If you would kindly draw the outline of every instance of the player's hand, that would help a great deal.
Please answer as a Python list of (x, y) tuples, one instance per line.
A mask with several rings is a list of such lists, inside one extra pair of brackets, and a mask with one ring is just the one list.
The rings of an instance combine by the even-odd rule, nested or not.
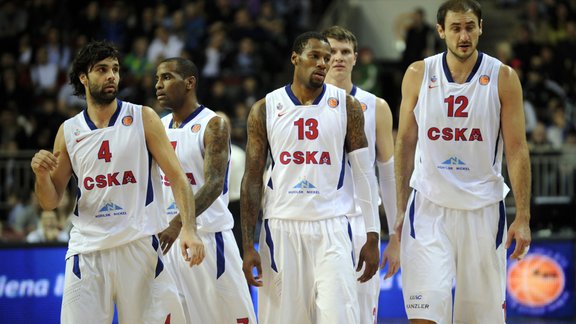
[(356, 271), (359, 272), (364, 265), (364, 271), (362, 275), (357, 280), (363, 283), (367, 281), (373, 277), (377, 273), (379, 264), (379, 243), (380, 245), (378, 234), (373, 232), (369, 232), (371, 233), (367, 233), (367, 241), (361, 249), (358, 263)]
[(178, 237), (182, 226), (182, 223), (179, 221), (174, 221), (174, 220), (170, 222), (168, 227), (163, 231), (158, 234), (159, 239), (161, 248), (164, 255), (169, 251), (171, 247)]
[[(244, 249), (243, 264), (242, 268), (245, 276), (248, 283), (253, 286), (260, 287), (263, 285), (262, 278), (262, 270), (260, 257), (258, 252), (253, 247), (248, 249)], [(255, 266), (257, 270), (257, 275), (255, 278), (252, 271)]]
[(184, 229), (182, 229), (180, 243), (182, 254), (186, 262), (188, 262), (191, 268), (191, 266), (200, 264), (204, 258), (204, 246), (201, 240), (195, 231), (194, 232)]
[(517, 241), (516, 242), (514, 252), (510, 255), (510, 259), (515, 259), (519, 260), (523, 258), (528, 252), (531, 240), (531, 233), (530, 231), (528, 217), (520, 217), (519, 218), (517, 214), (515, 219), (510, 226), (508, 230), (506, 245), (505, 246), (507, 250), (510, 246), (513, 240)]
[(31, 161), (31, 167), (36, 176), (41, 176), (48, 175), (50, 172), (55, 170), (58, 164), (58, 157), (60, 154), (60, 152), (57, 152), (54, 154), (46, 150), (39, 150), (33, 157)]
[(400, 266), (400, 244), (397, 233), (392, 235), (390, 235), (388, 244), (382, 255), (382, 260), (380, 265), (380, 269), (383, 269), (388, 262), (388, 269), (384, 279), (390, 278), (399, 270)]

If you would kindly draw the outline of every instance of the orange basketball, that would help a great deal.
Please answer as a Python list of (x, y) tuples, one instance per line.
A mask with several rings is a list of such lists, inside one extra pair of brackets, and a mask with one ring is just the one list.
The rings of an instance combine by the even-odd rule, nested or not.
[(546, 306), (556, 300), (563, 291), (565, 283), (565, 278), (564, 273), (560, 265), (554, 260), (547, 256), (534, 254), (526, 256), (523, 260), (519, 261), (511, 266), (508, 272), (508, 276), (507, 285), (510, 295), (520, 303), (527, 306), (536, 307)]

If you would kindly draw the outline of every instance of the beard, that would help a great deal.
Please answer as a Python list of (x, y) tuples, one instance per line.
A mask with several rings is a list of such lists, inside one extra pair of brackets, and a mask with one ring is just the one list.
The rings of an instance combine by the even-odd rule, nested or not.
[(115, 100), (117, 93), (117, 89), (112, 92), (106, 92), (101, 88), (93, 84), (89, 84), (89, 91), (95, 104), (100, 105), (105, 105), (109, 104)]
[(321, 88), (324, 84), (324, 78), (322, 81), (318, 81), (311, 77), (309, 81), (309, 87), (312, 89), (316, 89)]

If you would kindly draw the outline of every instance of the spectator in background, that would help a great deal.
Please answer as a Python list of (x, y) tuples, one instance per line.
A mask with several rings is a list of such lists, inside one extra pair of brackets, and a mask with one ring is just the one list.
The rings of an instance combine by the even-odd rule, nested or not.
[(240, 77), (246, 77), (255, 76), (262, 72), (261, 68), (263, 64), (263, 60), (260, 56), (257, 50), (253, 39), (247, 37), (243, 37), (239, 42), (236, 54), (234, 60), (232, 68), (233, 75)]
[(396, 19), (395, 28), (397, 39), (404, 43), (401, 62), (403, 69), (407, 69), (408, 65), (415, 61), (420, 60), (437, 52), (436, 48), (440, 45), (437, 44), (435, 29), (425, 20), (425, 13), (424, 9), (419, 7), (412, 12), (399, 15)]
[(144, 36), (139, 36), (134, 39), (131, 47), (131, 51), (124, 57), (123, 66), (126, 70), (128, 78), (131, 78), (134, 82), (138, 82), (145, 74), (149, 74), (153, 73), (154, 69), (154, 65), (148, 58), (147, 54), (149, 43), (148, 39)]
[(531, 154), (547, 153), (555, 150), (550, 140), (548, 139), (547, 134), (546, 125), (542, 122), (538, 122), (534, 128), (528, 140), (528, 144)]
[(69, 234), (65, 231), (60, 228), (56, 212), (52, 210), (45, 210), (40, 213), (40, 218), (39, 225), (37, 229), (29, 233), (26, 237), (26, 241), (30, 243), (63, 242), (68, 242), (69, 238)]
[(60, 32), (56, 27), (50, 27), (46, 33), (44, 46), (46, 49), (48, 60), (48, 62), (52, 64), (56, 64), (61, 72), (65, 73), (69, 65), (71, 58), (70, 48), (61, 37)]
[(189, 52), (194, 57), (198, 57), (202, 43), (207, 31), (207, 26), (205, 16), (203, 10), (203, 2), (189, 2), (184, 5), (184, 22), (185, 36), (184, 40), (185, 46), (185, 50)]
[(40, 209), (34, 192), (20, 192), (16, 191), (9, 196), (8, 201), (11, 208), (8, 215), (8, 224), (11, 229), (18, 238), (23, 239), (25, 238), (27, 234), (36, 229), (38, 225), (39, 213)]
[(380, 68), (374, 60), (374, 51), (369, 47), (364, 47), (359, 50), (357, 63), (352, 72), (352, 76), (355, 84), (360, 88), (365, 90), (373, 94), (378, 97), (382, 97), (382, 85), (380, 81)]
[(36, 52), (34, 62), (30, 69), (30, 76), (33, 84), (35, 95), (57, 94), (59, 72), (59, 68), (57, 64), (48, 61), (48, 54), (46, 48), (42, 47), (38, 47)]
[(166, 27), (160, 25), (155, 28), (155, 37), (150, 44), (147, 54), (148, 61), (156, 66), (156, 63), (165, 58), (174, 57), (180, 56), (182, 51), (184, 47), (184, 42), (175, 35), (170, 33), (170, 31), (166, 29)]

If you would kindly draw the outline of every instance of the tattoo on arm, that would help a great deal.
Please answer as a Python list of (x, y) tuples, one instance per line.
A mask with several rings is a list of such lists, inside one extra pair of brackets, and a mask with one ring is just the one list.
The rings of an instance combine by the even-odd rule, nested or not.
[(347, 122), (346, 145), (346, 151), (351, 152), (360, 148), (367, 147), (367, 141), (366, 136), (364, 130), (364, 118), (362, 109), (360, 104), (358, 100), (351, 96), (347, 95), (346, 103), (347, 113)]
[(253, 246), (254, 240), (254, 231), (260, 210), (263, 191), (263, 176), (266, 165), (268, 144), (266, 125), (266, 107), (265, 100), (259, 100), (252, 108), (248, 118), (248, 137), (246, 149), (246, 165), (241, 187), (241, 218), (243, 242), (245, 248)]
[(215, 117), (208, 123), (204, 136), (204, 144), (205, 148), (204, 159), (204, 176), (205, 182), (203, 186), (199, 189), (195, 195), (195, 211), (197, 217), (212, 205), (215, 200), (221, 195), (223, 191), (230, 149), (230, 139), (228, 126), (221, 117)]

